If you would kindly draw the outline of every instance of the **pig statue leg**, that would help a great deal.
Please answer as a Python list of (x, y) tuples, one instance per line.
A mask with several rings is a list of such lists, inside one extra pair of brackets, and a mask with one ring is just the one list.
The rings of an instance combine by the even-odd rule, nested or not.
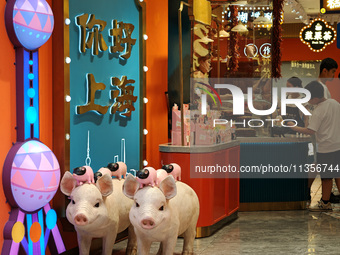
[(130, 225), (128, 229), (128, 242), (126, 251), (126, 255), (136, 255), (137, 253), (137, 239), (135, 234), (133, 225)]
[(162, 242), (163, 255), (173, 255), (175, 246), (176, 246), (177, 240), (177, 234), (176, 236), (172, 236), (167, 239), (167, 240)]
[(89, 236), (85, 234), (79, 234), (79, 232), (78, 231), (77, 236), (79, 248), (79, 255), (88, 255), (90, 253), (90, 249), (91, 245), (92, 237)]
[(116, 230), (118, 228), (113, 228), (114, 230), (110, 231), (104, 238), (103, 236), (103, 241), (102, 254), (105, 255), (110, 255), (112, 254), (113, 246), (114, 246), (117, 235), (117, 231)]
[(182, 255), (193, 255), (193, 246), (196, 234), (196, 224), (197, 220), (195, 221), (193, 221), (186, 231), (183, 234), (184, 239), (183, 250)]
[(142, 238), (138, 238), (137, 236), (137, 254), (140, 255), (149, 255), (152, 242), (144, 239)]
[(159, 249), (156, 255), (162, 255), (163, 251), (163, 246), (161, 242), (159, 248)]

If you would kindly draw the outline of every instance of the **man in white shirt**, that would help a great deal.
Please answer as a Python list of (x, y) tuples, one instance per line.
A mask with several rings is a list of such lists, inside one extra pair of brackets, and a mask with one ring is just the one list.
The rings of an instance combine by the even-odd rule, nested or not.
[[(306, 86), (305, 89), (309, 90), (311, 94), (311, 98), (309, 103), (316, 106), (311, 117), (308, 127), (291, 127), (294, 131), (310, 135), (316, 134), (317, 148), (317, 162), (316, 169), (321, 169), (322, 189), (322, 197), (317, 206), (318, 207), (310, 208), (311, 211), (331, 211), (332, 209), (331, 203), (329, 202), (332, 188), (332, 178), (335, 177), (336, 183), (339, 190), (340, 186), (340, 162), (340, 137), (339, 133), (340, 121), (340, 105), (335, 99), (326, 99), (324, 96), (324, 90), (322, 85), (318, 81), (313, 81)], [(291, 121), (288, 125), (295, 125)]]
[(328, 81), (331, 81), (334, 77), (336, 71), (338, 67), (338, 65), (336, 61), (334, 59), (330, 58), (326, 58), (324, 59), (323, 59), (320, 65), (320, 71), (319, 75), (318, 80), (322, 85), (324, 89), (324, 96), (326, 99), (331, 98), (331, 95), (326, 85), (324, 84)]
[[(324, 59), (323, 59), (320, 65), (320, 71), (318, 79), (318, 82), (323, 86), (324, 90), (324, 97), (327, 99), (331, 98), (331, 95), (327, 86), (326, 87), (326, 82), (328, 81), (332, 81), (334, 77), (336, 71), (338, 67), (337, 63), (334, 59), (330, 58), (326, 58)], [(336, 192), (336, 188), (334, 186), (331, 194), (331, 198), (330, 199), (331, 203), (339, 203), (339, 197), (335, 196), (332, 192)], [(309, 180), (309, 184), (308, 182), (309, 190), (314, 180), (314, 178), (310, 179)], [(313, 144), (315, 144), (315, 140), (313, 137)]]

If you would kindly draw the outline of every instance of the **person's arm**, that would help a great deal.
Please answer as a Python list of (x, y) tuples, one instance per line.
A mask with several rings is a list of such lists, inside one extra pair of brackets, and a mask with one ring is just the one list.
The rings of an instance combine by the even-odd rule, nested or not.
[(295, 124), (292, 122), (288, 122), (287, 125), (290, 126), (291, 129), (296, 132), (305, 134), (310, 135), (314, 135), (315, 133), (315, 131), (306, 127), (292, 126)]

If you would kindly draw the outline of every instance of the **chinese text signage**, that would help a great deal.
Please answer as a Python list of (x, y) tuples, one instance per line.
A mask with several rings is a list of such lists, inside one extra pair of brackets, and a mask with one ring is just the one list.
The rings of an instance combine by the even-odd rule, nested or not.
[(335, 29), (331, 26), (329, 26), (325, 20), (318, 18), (312, 21), (309, 25), (304, 27), (300, 32), (300, 40), (305, 44), (307, 44), (310, 49), (316, 52), (318, 52), (324, 50), (326, 46), (332, 43), (333, 43), (336, 38), (336, 33)]
[(92, 1), (88, 0), (71, 0), (69, 4), (69, 16), (71, 21), (69, 26), (70, 80), (70, 168), (85, 165), (85, 157), (91, 157), (91, 167), (95, 171), (111, 162), (118, 156), (118, 161), (123, 161), (121, 142), (124, 138), (126, 151), (126, 163), (129, 169), (139, 169), (141, 160), (141, 144), (142, 116), (141, 101), (143, 94), (143, 84), (142, 73), (143, 62), (142, 45), (143, 23), (141, 25), (142, 9), (138, 1), (130, 0), (122, 2), (118, 0), (107, 1), (103, 0)]
[(324, 14), (325, 13), (340, 13), (340, 0), (320, 0), (320, 12)]

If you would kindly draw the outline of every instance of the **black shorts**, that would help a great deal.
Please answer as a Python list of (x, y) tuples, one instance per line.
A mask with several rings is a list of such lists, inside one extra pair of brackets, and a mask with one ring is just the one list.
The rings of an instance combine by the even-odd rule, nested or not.
[(317, 163), (316, 168), (319, 168), (320, 172), (321, 179), (325, 179), (340, 178), (340, 150), (338, 150), (338, 151), (326, 153), (317, 153)]

